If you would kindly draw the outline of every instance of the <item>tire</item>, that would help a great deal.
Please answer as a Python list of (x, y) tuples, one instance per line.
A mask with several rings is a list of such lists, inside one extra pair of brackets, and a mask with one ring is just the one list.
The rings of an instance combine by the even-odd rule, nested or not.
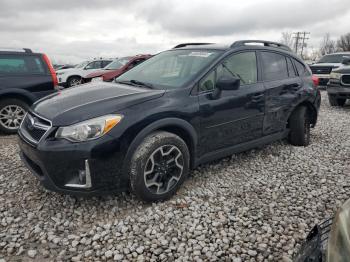
[(28, 104), (21, 100), (12, 98), (8, 99), (0, 100), (0, 132), (6, 134), (16, 134), (22, 120), (29, 107)]
[(67, 86), (68, 88), (71, 87), (79, 85), (82, 83), (82, 78), (78, 76), (71, 76), (73, 77), (69, 77), (67, 81)]
[(289, 135), (289, 140), (292, 145), (297, 146), (308, 146), (310, 143), (310, 130), (311, 126), (310, 115), (306, 106), (300, 106), (295, 109), (290, 118), (289, 123), (290, 132)]
[(184, 181), (188, 175), (189, 169), (190, 156), (188, 148), (185, 142), (178, 136), (168, 132), (160, 131), (151, 134), (145, 138), (135, 151), (131, 160), (129, 175), (130, 175), (130, 187), (132, 193), (145, 202), (153, 202), (167, 200), (174, 194)]
[(341, 107), (345, 105), (346, 99), (338, 99), (334, 96), (330, 95), (328, 95), (329, 102), (331, 106), (341, 106)]

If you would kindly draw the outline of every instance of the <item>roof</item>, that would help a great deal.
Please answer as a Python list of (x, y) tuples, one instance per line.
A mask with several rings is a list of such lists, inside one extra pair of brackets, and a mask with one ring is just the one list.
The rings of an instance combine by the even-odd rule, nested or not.
[(1, 53), (12, 54), (33, 54), (33, 51), (31, 49), (27, 48), (4, 48), (0, 47), (0, 51)]
[(287, 51), (288, 52), (292, 52), (292, 50), (287, 46), (283, 44), (275, 42), (263, 40), (239, 40), (241, 41), (236, 41), (231, 44), (224, 44), (202, 43), (186, 43), (180, 44), (174, 47), (174, 49), (206, 49), (227, 50), (242, 47), (246, 47), (253, 46), (254, 48), (258, 47), (263, 48), (269, 48)]

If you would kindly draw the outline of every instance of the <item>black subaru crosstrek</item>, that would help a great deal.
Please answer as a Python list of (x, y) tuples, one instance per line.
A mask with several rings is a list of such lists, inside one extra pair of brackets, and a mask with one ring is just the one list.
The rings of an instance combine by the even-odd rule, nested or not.
[(277, 43), (262, 41), (239, 41), (227, 46), (208, 44), (182, 44), (153, 57), (116, 79), (115, 83), (100, 82), (87, 84), (51, 95), (33, 106), (22, 123), (19, 133), (22, 159), (47, 189), (72, 194), (92, 194), (129, 190), (145, 201), (155, 201), (170, 198), (184, 181), (190, 170), (203, 163), (288, 137), (291, 144), (298, 146), (307, 146), (310, 141), (310, 128), (315, 126), (321, 99), (313, 81), (309, 67), (285, 46)]
[(16, 134), (23, 118), (28, 108), (37, 100), (47, 95), (54, 93), (58, 85), (56, 74), (46, 54), (36, 53), (29, 49), (0, 49), (0, 133), (11, 134)]

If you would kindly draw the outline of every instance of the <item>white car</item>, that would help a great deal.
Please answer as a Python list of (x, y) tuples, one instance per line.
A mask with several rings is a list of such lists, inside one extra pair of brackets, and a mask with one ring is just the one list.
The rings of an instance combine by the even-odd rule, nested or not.
[(337, 53), (329, 54), (324, 56), (317, 62), (311, 65), (310, 65), (313, 75), (317, 76), (319, 78), (319, 82), (320, 86), (325, 86), (328, 84), (332, 70), (333, 70), (341, 66), (342, 66), (342, 60), (346, 57), (350, 57), (350, 52), (339, 52)]
[(99, 59), (97, 60), (85, 61), (77, 65), (76, 67), (67, 69), (57, 70), (56, 73), (58, 78), (58, 82), (60, 86), (66, 87), (70, 87), (78, 85), (82, 83), (82, 78), (86, 77), (89, 74), (98, 70), (100, 70), (112, 62), (112, 59)]

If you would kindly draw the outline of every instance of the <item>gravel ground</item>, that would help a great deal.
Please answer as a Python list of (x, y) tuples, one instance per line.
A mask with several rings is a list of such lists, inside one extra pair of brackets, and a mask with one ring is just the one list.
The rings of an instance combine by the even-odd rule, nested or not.
[(0, 261), (44, 261), (48, 260), (67, 261), (123, 260), (170, 261), (207, 260), (234, 261), (289, 261), (295, 251), (313, 225), (331, 216), (339, 205), (349, 197), (350, 182), (347, 177), (350, 170), (350, 106), (343, 108), (330, 108), (324, 93), (323, 103), (320, 114), (318, 126), (312, 130), (312, 143), (308, 148), (290, 146), (286, 141), (274, 143), (266, 147), (249, 151), (202, 166), (194, 171), (175, 197), (170, 201), (151, 205), (143, 204), (130, 195), (125, 194), (100, 198), (78, 198), (45, 191), (22, 164), (18, 156), (16, 137), (1, 137), (0, 143)]

